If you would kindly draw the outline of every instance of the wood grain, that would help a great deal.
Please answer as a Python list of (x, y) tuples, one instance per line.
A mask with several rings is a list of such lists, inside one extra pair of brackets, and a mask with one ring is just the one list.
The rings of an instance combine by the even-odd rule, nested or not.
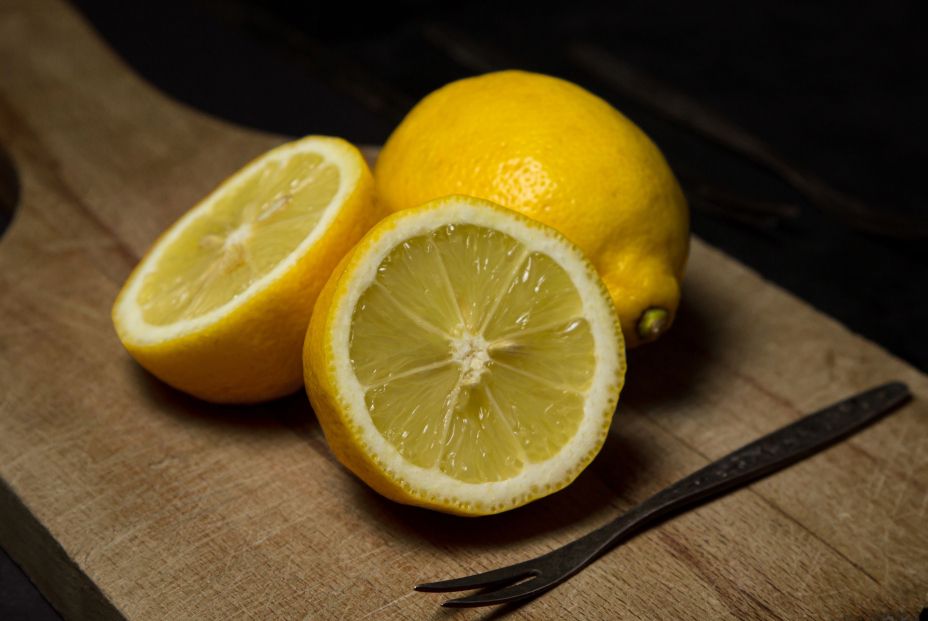
[(332, 459), (303, 394), (255, 408), (208, 406), (159, 384), (125, 355), (111, 328), (108, 309), (123, 279), (157, 233), (243, 162), (283, 139), (217, 122), (164, 97), (124, 66), (70, 7), (56, 0), (5, 0), (0, 8), (0, 144), (11, 156), (21, 177), (20, 209), (0, 248), (0, 542), (21, 563), (57, 608), (68, 618), (195, 619), (403, 619), (494, 618), (494, 611), (439, 609), (440, 596), (412, 593), (412, 584), (488, 569), (548, 550), (597, 525), (695, 468), (815, 408), (886, 379), (906, 380), (916, 394), (915, 401), (863, 433), (799, 465), (637, 537), (547, 596), (507, 612), (514, 618), (763, 618), (916, 618), (928, 595), (928, 378), (695, 239), (679, 323), (660, 343), (631, 353), (628, 383), (609, 440), (594, 464), (569, 489), (522, 509), (490, 518), (462, 519), (397, 505), (374, 495)]

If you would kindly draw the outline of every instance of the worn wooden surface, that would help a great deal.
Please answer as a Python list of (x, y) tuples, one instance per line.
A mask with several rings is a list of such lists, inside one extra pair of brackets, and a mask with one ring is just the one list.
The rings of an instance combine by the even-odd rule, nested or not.
[(594, 464), (569, 489), (520, 510), (489, 518), (462, 519), (396, 505), (370, 492), (332, 459), (303, 394), (252, 409), (208, 406), (165, 387), (139, 369), (122, 350), (110, 326), (109, 309), (120, 284), (156, 234), (232, 170), (281, 139), (232, 127), (172, 102), (141, 81), (107, 49), (70, 7), (57, 1), (5, 0), (0, 5), (0, 145), (11, 155), (21, 178), (20, 208), (0, 247), (0, 539), (64, 616), (75, 618), (200, 619), (484, 618), (500, 613), (486, 610), (440, 610), (441, 596), (411, 592), (414, 583), (491, 568), (546, 551), (607, 520), (675, 479), (756, 437), (851, 392), (891, 378), (909, 382), (917, 400), (858, 436), (788, 470), (641, 535), (543, 598), (508, 612), (514, 618), (915, 618), (928, 596), (928, 378), (695, 239), (679, 323), (660, 343), (631, 353), (629, 378), (609, 440)]

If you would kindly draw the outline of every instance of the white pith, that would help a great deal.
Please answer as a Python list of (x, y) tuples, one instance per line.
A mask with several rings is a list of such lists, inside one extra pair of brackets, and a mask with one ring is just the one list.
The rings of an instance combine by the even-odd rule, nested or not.
[[(296, 263), (326, 231), (360, 178), (361, 170), (355, 162), (355, 156), (345, 145), (324, 138), (308, 137), (276, 148), (256, 159), (224, 182), (202, 201), (174, 223), (135, 269), (116, 309), (123, 331), (123, 340), (139, 345), (145, 345), (167, 341), (195, 332), (214, 323), (220, 318), (233, 312), (293, 267)], [(299, 153), (313, 153), (321, 156), (324, 164), (333, 164), (339, 168), (339, 187), (315, 226), (299, 245), (266, 274), (252, 283), (243, 291), (217, 308), (196, 317), (162, 325), (154, 325), (147, 322), (137, 301), (140, 290), (146, 278), (157, 266), (165, 251), (190, 224), (199, 219), (208, 216), (217, 201), (237, 188), (268, 163), (284, 161)], [(223, 243), (228, 244), (246, 239), (251, 230), (240, 229), (233, 232)]]
[(463, 371), (461, 382), (462, 386), (467, 387), (477, 385), (490, 360), (489, 351), (489, 344), (481, 334), (465, 334), (456, 338), (450, 338), (452, 348), (451, 359), (460, 365)]
[[(450, 197), (436, 207), (407, 216), (373, 242), (343, 278), (345, 288), (330, 311), (333, 321), (330, 335), (337, 392), (342, 398), (349, 421), (369, 457), (389, 476), (416, 496), (441, 502), (487, 508), (503, 508), (521, 503), (519, 499), (538, 496), (561, 486), (575, 474), (578, 467), (600, 445), (612, 416), (614, 403), (624, 369), (619, 351), (622, 339), (611, 303), (593, 269), (576, 248), (548, 229), (489, 207), (477, 207)], [(594, 342), (595, 367), (589, 389), (585, 395), (583, 418), (574, 436), (554, 455), (545, 461), (527, 464), (519, 474), (504, 481), (468, 483), (452, 477), (436, 468), (424, 468), (410, 463), (383, 436), (372, 421), (365, 402), (365, 387), (361, 385), (350, 363), (349, 344), (353, 312), (361, 295), (374, 281), (378, 267), (391, 250), (407, 239), (428, 233), (447, 224), (470, 224), (497, 230), (510, 236), (525, 246), (526, 251), (546, 254), (566, 271), (581, 298), (584, 318), (588, 321)], [(476, 383), (484, 369), (487, 343), (481, 335), (464, 335), (451, 341), (453, 358), (468, 365), (474, 373), (461, 377), (467, 384)]]

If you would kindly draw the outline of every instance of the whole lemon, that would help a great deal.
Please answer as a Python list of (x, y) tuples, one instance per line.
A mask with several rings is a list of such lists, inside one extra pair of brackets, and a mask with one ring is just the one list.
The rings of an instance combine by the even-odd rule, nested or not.
[(521, 71), (501, 71), (453, 82), (429, 94), (412, 109), (388, 139), (377, 161), (374, 174), (378, 201), (391, 213), (451, 194), (465, 194), (496, 202), (556, 228), (585, 251), (605, 283), (617, 308), (626, 342), (631, 346), (654, 339), (671, 325), (680, 299), (680, 284), (688, 252), (688, 208), (683, 194), (659, 148), (633, 123), (605, 101), (571, 82), (545, 75)]

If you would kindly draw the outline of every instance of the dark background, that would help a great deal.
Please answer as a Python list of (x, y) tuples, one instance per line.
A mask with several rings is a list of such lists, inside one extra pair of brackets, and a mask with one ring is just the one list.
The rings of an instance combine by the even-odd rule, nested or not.
[[(693, 233), (924, 371), (928, 371), (928, 218), (923, 186), (928, 162), (928, 89), (924, 15), (914, 2), (794, 3), (771, 0), (732, 3), (658, 2), (464, 3), (392, 2), (365, 9), (353, 3), (261, 2), (247, 0), (125, 3), (111, 0), (78, 0), (75, 4), (131, 67), (159, 88), (187, 104), (238, 123), (294, 136), (316, 133), (340, 135), (356, 143), (381, 144), (417, 99), (451, 80), (495, 69), (522, 68), (550, 73), (575, 81), (610, 101), (653, 136), (680, 177), (693, 209)], [(58, 619), (54, 612), (5, 555), (0, 553), (0, 619)], [(798, 190), (783, 180), (784, 167), (805, 179), (816, 178), (845, 198)], [(726, 148), (734, 139), (742, 149)]]

